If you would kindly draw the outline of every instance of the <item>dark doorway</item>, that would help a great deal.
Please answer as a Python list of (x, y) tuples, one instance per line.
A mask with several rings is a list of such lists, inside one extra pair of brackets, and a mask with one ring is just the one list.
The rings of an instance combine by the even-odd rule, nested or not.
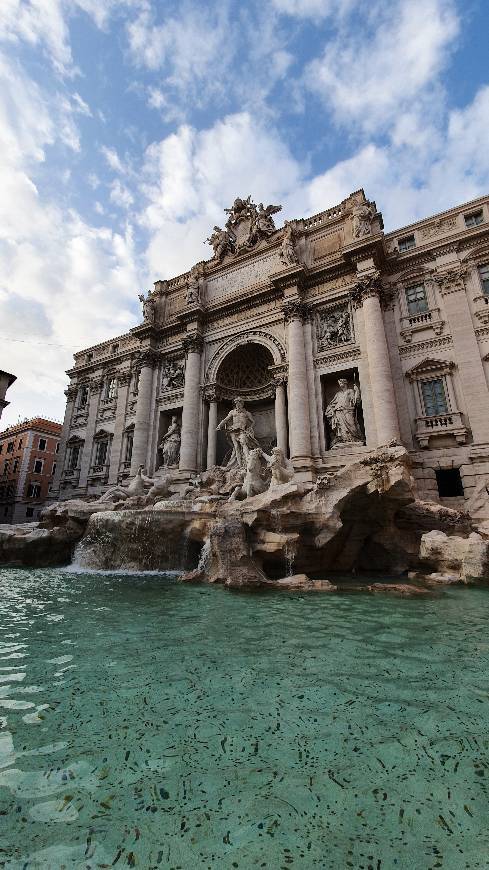
[(442, 498), (459, 497), (464, 497), (464, 490), (459, 468), (453, 468), (451, 469), (440, 469), (436, 470), (436, 478), (439, 496)]

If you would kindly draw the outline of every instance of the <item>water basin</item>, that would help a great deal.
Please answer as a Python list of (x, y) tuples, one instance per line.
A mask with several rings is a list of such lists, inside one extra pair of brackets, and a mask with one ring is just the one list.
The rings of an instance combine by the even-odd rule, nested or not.
[(15, 870), (116, 867), (161, 868), (272, 868), (362, 868), (376, 870), (442, 868), (489, 868), (489, 590), (451, 588), (436, 598), (408, 599), (366, 595), (236, 594), (217, 588), (180, 585), (173, 576), (10, 570), (0, 570), (0, 867)]

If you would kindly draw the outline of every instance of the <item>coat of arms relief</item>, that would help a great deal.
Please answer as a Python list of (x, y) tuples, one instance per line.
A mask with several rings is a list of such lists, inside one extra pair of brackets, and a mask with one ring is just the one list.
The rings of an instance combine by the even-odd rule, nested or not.
[(220, 263), (227, 254), (235, 255), (251, 249), (260, 241), (268, 238), (277, 232), (272, 215), (281, 211), (282, 206), (271, 204), (265, 207), (262, 202), (256, 205), (252, 200), (250, 195), (246, 199), (236, 198), (231, 208), (224, 210), (228, 217), (224, 228), (215, 226), (211, 235), (206, 241), (212, 246), (214, 253), (214, 259)]

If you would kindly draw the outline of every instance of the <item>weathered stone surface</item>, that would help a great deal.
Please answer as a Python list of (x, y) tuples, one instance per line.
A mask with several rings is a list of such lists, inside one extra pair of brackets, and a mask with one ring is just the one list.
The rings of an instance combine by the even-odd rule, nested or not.
[(466, 539), (459, 536), (449, 536), (437, 529), (424, 534), (421, 541), (420, 554), (420, 560), (426, 565), (434, 569), (435, 573), (458, 576), (463, 582), (489, 582), (489, 539), (484, 537), (477, 533), (471, 533)]
[(62, 526), (51, 529), (41, 528), (38, 523), (15, 525), (0, 525), (0, 564), (34, 567), (42, 567), (67, 564), (71, 561), (73, 551), (76, 543), (83, 534), (84, 526), (71, 520)]
[(267, 588), (287, 590), (292, 591), (299, 590), (309, 592), (336, 592), (338, 587), (326, 579), (322, 580), (312, 580), (305, 574), (295, 574), (275, 580), (268, 580), (263, 585)]
[(402, 597), (420, 597), (430, 595), (430, 590), (426, 588), (412, 584), (404, 583), (374, 583), (364, 588), (371, 593), (382, 593), (398, 595)]

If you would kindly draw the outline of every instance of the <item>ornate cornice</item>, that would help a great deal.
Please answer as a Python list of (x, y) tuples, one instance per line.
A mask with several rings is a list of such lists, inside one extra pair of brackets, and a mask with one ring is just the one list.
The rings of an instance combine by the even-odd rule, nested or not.
[(78, 387), (74, 385), (69, 385), (64, 392), (64, 394), (66, 397), (68, 402), (73, 401), (76, 397), (78, 391)]
[(300, 300), (290, 300), (283, 305), (283, 311), (284, 317), (287, 322), (297, 319), (303, 322), (309, 320), (312, 315), (311, 310), (307, 304)]
[(414, 355), (428, 350), (451, 347), (453, 343), (450, 335), (449, 335), (438, 338), (431, 339), (421, 342), (399, 346), (399, 353), (401, 357), (408, 355)]
[(201, 335), (198, 334), (190, 336), (190, 335), (184, 337), (182, 341), (182, 345), (186, 355), (192, 353), (196, 353), (201, 354), (203, 349), (203, 339)]
[(322, 368), (338, 362), (345, 362), (355, 360), (361, 356), (361, 350), (359, 346), (353, 346), (347, 350), (337, 351), (333, 353), (325, 354), (319, 354), (314, 360), (314, 368)]

